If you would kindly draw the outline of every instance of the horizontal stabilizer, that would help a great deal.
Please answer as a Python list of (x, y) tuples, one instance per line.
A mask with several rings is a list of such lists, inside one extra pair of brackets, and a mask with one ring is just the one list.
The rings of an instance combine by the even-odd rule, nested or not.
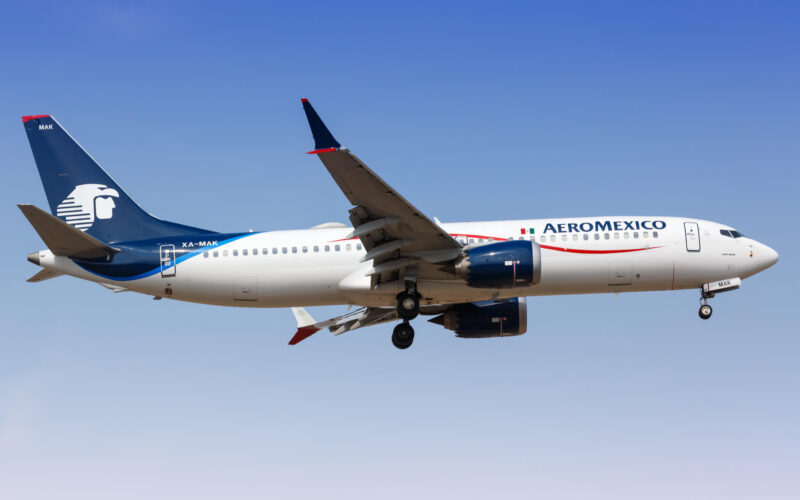
[(57, 271), (47, 269), (43, 269), (25, 281), (30, 282), (39, 282), (43, 281), (63, 275), (64, 274)]
[(45, 244), (55, 255), (83, 259), (93, 259), (107, 257), (120, 251), (101, 242), (93, 237), (40, 209), (32, 205), (21, 205), (17, 205), (39, 235)]

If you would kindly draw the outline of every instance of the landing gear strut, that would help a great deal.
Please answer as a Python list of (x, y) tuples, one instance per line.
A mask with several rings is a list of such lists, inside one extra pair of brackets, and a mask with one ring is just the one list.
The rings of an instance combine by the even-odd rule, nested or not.
[(395, 347), (401, 349), (405, 349), (411, 346), (414, 338), (414, 330), (409, 322), (418, 316), (419, 312), (419, 295), (416, 289), (416, 274), (415, 270), (407, 270), (405, 282), (405, 291), (397, 294), (397, 311), (399, 318), (404, 320), (395, 327), (392, 336), (392, 341)]
[(406, 349), (412, 345), (414, 338), (414, 330), (408, 321), (404, 320), (403, 322), (395, 326), (392, 336), (392, 344), (399, 349)]

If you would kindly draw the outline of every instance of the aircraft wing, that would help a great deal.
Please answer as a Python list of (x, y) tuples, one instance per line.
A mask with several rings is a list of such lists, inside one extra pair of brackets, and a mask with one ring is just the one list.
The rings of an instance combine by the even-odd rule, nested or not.
[(304, 308), (296, 307), (292, 309), (298, 324), (298, 329), (294, 337), (290, 340), (289, 345), (294, 345), (309, 337), (324, 328), (328, 328), (335, 336), (361, 327), (370, 326), (390, 321), (396, 320), (398, 317), (396, 308), (385, 308), (363, 307), (344, 315), (320, 322), (316, 322)]
[(367, 252), (362, 261), (373, 260), (373, 267), (367, 274), (373, 277), (372, 285), (396, 279), (400, 272), (408, 273), (413, 267), (413, 272), (429, 277), (448, 278), (453, 276), (442, 272), (433, 264), (453, 259), (460, 253), (461, 244), (409, 202), (334, 138), (306, 98), (302, 102), (315, 142), (315, 150), (308, 152), (318, 156), (342, 191), (354, 207), (350, 211), (350, 220), (355, 230), (347, 238), (360, 238)]

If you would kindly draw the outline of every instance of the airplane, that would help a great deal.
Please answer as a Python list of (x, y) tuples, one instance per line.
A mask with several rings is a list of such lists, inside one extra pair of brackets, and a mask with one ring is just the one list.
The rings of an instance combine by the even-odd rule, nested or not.
[[(776, 264), (778, 252), (724, 224), (692, 218), (641, 216), (590, 217), (447, 223), (426, 216), (335, 139), (307, 99), (301, 100), (315, 143), (309, 154), (319, 158), (350, 203), (349, 226), (334, 222), (297, 230), (221, 233), (162, 220), (146, 213), (50, 115), (31, 115), (22, 119), (49, 204), (50, 213), (32, 205), (17, 205), (48, 248), (28, 255), (27, 260), (43, 268), (27, 281), (40, 282), (63, 274), (98, 283), (115, 292), (133, 291), (153, 297), (224, 306), (292, 309), (299, 328), (288, 344), (293, 345), (326, 328), (336, 335), (385, 322), (397, 322), (391, 337), (394, 346), (404, 350), (413, 344), (414, 330), (410, 322), (421, 314), (464, 339), (523, 335), (527, 329), (527, 296), (699, 289), (701, 319), (709, 319), (713, 313), (707, 299), (739, 288), (743, 280)], [(359, 306), (346, 314), (317, 323), (304, 307), (324, 305)]]

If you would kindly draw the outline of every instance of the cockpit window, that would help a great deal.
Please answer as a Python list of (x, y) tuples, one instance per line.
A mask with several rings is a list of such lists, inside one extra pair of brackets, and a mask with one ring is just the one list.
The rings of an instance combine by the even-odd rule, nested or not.
[(736, 230), (731, 230), (721, 229), (720, 231), (721, 235), (728, 237), (735, 238), (739, 238), (744, 236)]

